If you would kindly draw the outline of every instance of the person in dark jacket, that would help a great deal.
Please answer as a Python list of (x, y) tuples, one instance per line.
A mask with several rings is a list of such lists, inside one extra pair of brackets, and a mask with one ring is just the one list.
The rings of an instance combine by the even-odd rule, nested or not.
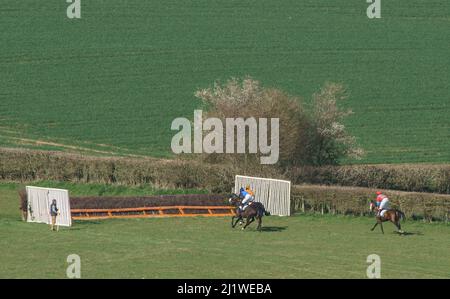
[[(51, 230), (53, 231), (56, 224), (56, 219), (59, 214), (59, 210), (57, 207), (56, 199), (53, 199), (52, 203), (50, 206), (51, 224)], [(59, 231), (59, 226), (57, 226), (56, 230)]]

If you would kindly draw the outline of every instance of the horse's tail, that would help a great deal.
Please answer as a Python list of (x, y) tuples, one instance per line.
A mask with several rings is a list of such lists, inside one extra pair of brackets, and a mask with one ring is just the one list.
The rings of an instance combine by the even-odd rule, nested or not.
[(259, 206), (257, 210), (257, 213), (259, 217), (265, 216), (269, 216), (270, 214), (267, 210), (266, 212), (265, 206), (264, 208), (263, 204), (259, 204)]
[(270, 216), (270, 212), (268, 212), (265, 208), (263, 204), (261, 204), (261, 209), (263, 213), (263, 215), (268, 216)]
[(264, 208), (263, 207), (259, 207), (257, 213), (258, 217), (260, 217), (260, 218), (264, 216), (265, 212)]

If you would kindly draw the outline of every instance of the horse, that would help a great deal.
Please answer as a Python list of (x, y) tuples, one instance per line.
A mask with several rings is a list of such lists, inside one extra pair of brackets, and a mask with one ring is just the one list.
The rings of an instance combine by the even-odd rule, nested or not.
[[(379, 223), (382, 233), (384, 234), (383, 226), (382, 223), (388, 221), (392, 222), (397, 228), (397, 232), (401, 234), (405, 233), (401, 230), (401, 226), (400, 222), (401, 218), (402, 220), (406, 219), (405, 214), (401, 211), (397, 209), (390, 209), (385, 212), (384, 217), (379, 216), (381, 215), (376, 214), (376, 222), (374, 226), (372, 227), (371, 231), (373, 231)], [(374, 211), (376, 204), (374, 200), (370, 200), (370, 212)]]
[[(258, 223), (257, 230), (261, 232), (262, 226), (262, 217), (271, 215), (266, 211), (264, 205), (259, 202), (253, 202), (245, 208), (244, 212), (240, 208), (242, 201), (237, 194), (232, 194), (229, 199), (230, 204), (234, 205), (236, 208), (235, 214), (232, 218), (231, 223), (233, 229), (236, 226), (238, 222), (246, 218), (246, 223), (242, 230), (245, 230), (247, 226), (257, 219)], [(233, 220), (237, 217), (236, 221)]]

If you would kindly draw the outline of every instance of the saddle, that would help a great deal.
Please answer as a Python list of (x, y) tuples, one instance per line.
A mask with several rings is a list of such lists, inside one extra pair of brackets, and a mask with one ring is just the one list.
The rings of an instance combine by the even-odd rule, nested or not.
[(244, 211), (244, 209), (245, 209), (253, 203), (254, 202), (250, 202), (245, 205), (241, 207), (238, 208), (242, 211)]
[(381, 216), (381, 211), (379, 212), (378, 217), (380, 217), (381, 219), (385, 219), (387, 220), (388, 218), (384, 217), (388, 214), (387, 213), (394, 211), (393, 209), (387, 209), (384, 211), (387, 211), (383, 214), (385, 215), (383, 216)]

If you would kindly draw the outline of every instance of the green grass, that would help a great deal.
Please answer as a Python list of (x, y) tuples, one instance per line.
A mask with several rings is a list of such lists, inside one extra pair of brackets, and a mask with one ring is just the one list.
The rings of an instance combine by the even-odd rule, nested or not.
[[(406, 0), (386, 1), (382, 2), (382, 19), (370, 20), (366, 17), (367, 1), (355, 0), (253, 0), (123, 1), (113, 0), (83, 1), (81, 20), (69, 20), (65, 14), (67, 3), (61, 1), (3, 0), (0, 12), (0, 70), (0, 145), (7, 146), (68, 150), (67, 145), (74, 146), (80, 151), (96, 150), (107, 153), (170, 156), (171, 122), (175, 117), (184, 116), (192, 118), (193, 111), (200, 103), (192, 96), (196, 89), (210, 86), (215, 79), (224, 80), (232, 76), (250, 75), (267, 85), (281, 88), (293, 94), (308, 97), (326, 81), (343, 82), (348, 88), (352, 96), (345, 105), (352, 108), (355, 113), (347, 122), (348, 127), (368, 154), (362, 163), (431, 162), (450, 162), (449, 76), (450, 54), (450, 2), (445, 0)], [(36, 144), (33, 140), (49, 141), (53, 144)]]
[(381, 278), (450, 278), (450, 226), (441, 223), (431, 224), (410, 221), (404, 222), (404, 228), (411, 235), (401, 236), (393, 233), (393, 225), (385, 225), (386, 234), (382, 236), (379, 231), (369, 232), (374, 219), (339, 216), (320, 216), (268, 217), (263, 220), (266, 231), (258, 232), (252, 227), (247, 231), (229, 228), (229, 218), (202, 218), (132, 219), (93, 221), (76, 221), (70, 229), (64, 228), (57, 232), (51, 232), (46, 225), (21, 222), (17, 207), (16, 185), (2, 185), (0, 191), (0, 278), (65, 278), (67, 265), (67, 255), (76, 253), (81, 257), (81, 278), (366, 278), (367, 255), (378, 254), (381, 258)]

